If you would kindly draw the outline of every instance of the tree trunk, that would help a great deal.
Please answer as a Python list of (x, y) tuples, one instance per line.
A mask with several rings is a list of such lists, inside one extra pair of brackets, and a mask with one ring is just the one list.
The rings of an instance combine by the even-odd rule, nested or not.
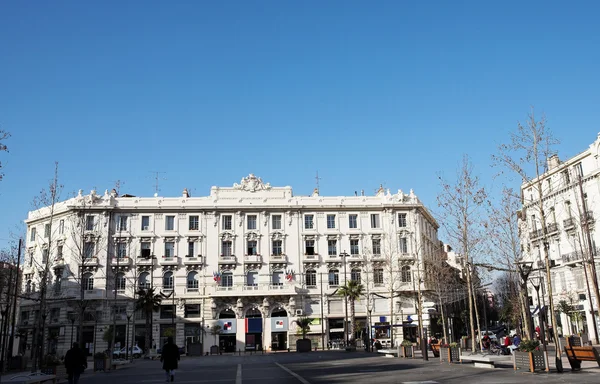
[(352, 297), (350, 300), (350, 316), (351, 320), (350, 329), (350, 334), (349, 338), (350, 342), (350, 345), (354, 345), (355, 341), (355, 301)]
[(440, 303), (441, 317), (442, 320), (443, 334), (444, 341), (447, 343), (449, 342), (447, 333), (446, 320), (445, 316), (444, 305)]
[[(467, 278), (468, 291), (469, 315), (470, 329), (472, 341), (472, 351), (475, 352), (476, 350), (475, 329), (473, 315), (473, 302), (472, 297), (473, 297), (472, 293), (471, 274), (467, 266), (467, 274), (466, 272)], [(468, 258), (466, 260), (468, 263)]]
[(527, 290), (526, 285), (522, 285), (519, 295), (521, 300), (520, 301), (522, 311), (523, 321), (525, 328), (523, 331), (527, 336), (527, 339), (533, 340), (533, 336), (532, 332), (533, 328), (530, 313), (527, 297)]
[(152, 311), (148, 311), (148, 309), (146, 309), (146, 317), (145, 321), (146, 325), (145, 334), (145, 338), (146, 348), (148, 352), (151, 348), (151, 344), (150, 346), (151, 340), (151, 331), (152, 333), (150, 322), (152, 314)]
[(474, 291), (473, 294), (474, 295), (471, 299), (471, 301), (474, 301), (475, 307), (475, 316), (476, 320), (477, 330), (479, 337), (479, 342), (480, 350), (483, 350), (482, 338), (483, 338), (481, 333), (480, 322), (479, 314), (477, 306), (477, 294), (476, 296), (477, 291)]

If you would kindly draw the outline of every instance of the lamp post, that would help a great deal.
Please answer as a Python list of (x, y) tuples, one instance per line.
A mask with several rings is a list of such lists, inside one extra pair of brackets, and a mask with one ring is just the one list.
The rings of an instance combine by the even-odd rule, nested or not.
[[(546, 370), (548, 370), (549, 362), (547, 350), (547, 345), (545, 337), (545, 330), (544, 320), (542, 314), (542, 309), (540, 300), (539, 291), (542, 281), (541, 276), (535, 276), (530, 278), (531, 283), (534, 288), (536, 292), (537, 301), (538, 309), (538, 316), (540, 327), (540, 337), (542, 340), (543, 348), (546, 361)], [(558, 343), (557, 346), (558, 349)]]
[[(129, 356), (129, 340), (128, 333), (130, 330), (130, 326), (129, 326), (131, 318), (133, 314), (133, 311), (129, 308), (127, 308), (126, 313), (127, 320), (126, 335), (125, 334), (126, 340), (126, 352), (125, 359), (128, 360)], [(133, 351), (132, 354), (130, 355), (133, 355)]]
[(71, 323), (71, 338), (70, 347), (72, 347), (73, 343), (74, 326), (75, 318), (75, 317), (72, 313), (69, 317), (69, 319)]
[[(348, 304), (347, 295), (344, 295), (345, 313), (344, 326), (345, 340), (345, 344), (347, 348), (349, 343), (348, 334)], [(346, 259), (349, 255), (345, 251), (340, 254), (340, 258), (341, 256), (343, 260), (344, 274), (344, 284), (347, 285), (347, 272)]]
[(527, 290), (527, 282), (530, 274), (532, 270), (533, 262), (531, 261), (522, 261), (516, 263), (519, 274), (521, 278), (521, 291), (524, 296), (524, 306), (526, 311), (524, 320), (527, 331), (529, 335), (530, 339), (533, 338), (534, 332), (533, 326), (530, 314)]

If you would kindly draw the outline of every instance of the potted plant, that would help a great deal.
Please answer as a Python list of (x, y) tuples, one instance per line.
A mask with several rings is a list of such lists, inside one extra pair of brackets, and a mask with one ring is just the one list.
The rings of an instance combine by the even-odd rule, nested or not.
[(414, 348), (413, 344), (410, 340), (406, 339), (405, 339), (401, 342), (401, 346), (402, 356), (404, 358), (414, 358)]
[(540, 343), (536, 340), (522, 340), (517, 349), (513, 353), (513, 361), (514, 369), (525, 369), (531, 372), (540, 371), (548, 371), (548, 367), (546, 365), (544, 353), (539, 347)]
[(44, 357), (43, 361), (43, 365), (40, 370), (43, 373), (51, 375), (57, 375), (57, 369), (62, 366), (61, 362), (57, 357), (57, 356), (53, 354), (49, 354)]
[(298, 339), (296, 342), (296, 352), (311, 352), (311, 340), (306, 338), (306, 334), (310, 329), (310, 325), (312, 321), (310, 318), (303, 317), (305, 318), (300, 318), (294, 321), (298, 326), (299, 330), (302, 335), (302, 339)]
[(440, 361), (446, 361), (450, 363), (455, 362), (460, 362), (461, 358), (460, 357), (460, 348), (457, 342), (453, 342), (448, 344), (446, 343), (440, 345)]

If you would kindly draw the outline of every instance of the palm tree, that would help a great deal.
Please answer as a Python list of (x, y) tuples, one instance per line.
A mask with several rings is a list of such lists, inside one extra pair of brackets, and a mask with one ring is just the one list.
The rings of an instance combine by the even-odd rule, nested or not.
[(307, 333), (310, 329), (310, 325), (312, 321), (312, 319), (304, 317), (305, 318), (300, 318), (294, 321), (298, 326), (299, 327), (302, 334), (302, 338), (306, 340), (306, 335)]
[(339, 288), (338, 293), (340, 296), (344, 296), (350, 303), (350, 335), (349, 344), (354, 346), (355, 328), (355, 301), (361, 297), (364, 293), (364, 289), (363, 285), (358, 282), (359, 281), (351, 280), (347, 281), (345, 285)]
[(150, 349), (151, 337), (152, 330), (151, 329), (151, 321), (153, 312), (157, 312), (159, 311), (162, 299), (159, 294), (155, 293), (154, 288), (150, 288), (148, 289), (140, 289), (137, 294), (138, 298), (136, 300), (135, 306), (136, 310), (141, 310), (145, 315), (146, 324), (145, 341), (146, 349), (149, 350)]

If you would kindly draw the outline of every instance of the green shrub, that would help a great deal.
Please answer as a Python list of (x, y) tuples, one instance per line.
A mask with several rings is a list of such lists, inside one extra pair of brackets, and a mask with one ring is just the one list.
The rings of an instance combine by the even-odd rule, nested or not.
[(411, 341), (406, 339), (404, 339), (401, 343), (402, 346), (405, 347), (409, 347), (413, 345)]
[(531, 352), (538, 351), (540, 350), (539, 345), (540, 345), (539, 341), (535, 340), (522, 340), (517, 349), (518, 351), (523, 352)]

